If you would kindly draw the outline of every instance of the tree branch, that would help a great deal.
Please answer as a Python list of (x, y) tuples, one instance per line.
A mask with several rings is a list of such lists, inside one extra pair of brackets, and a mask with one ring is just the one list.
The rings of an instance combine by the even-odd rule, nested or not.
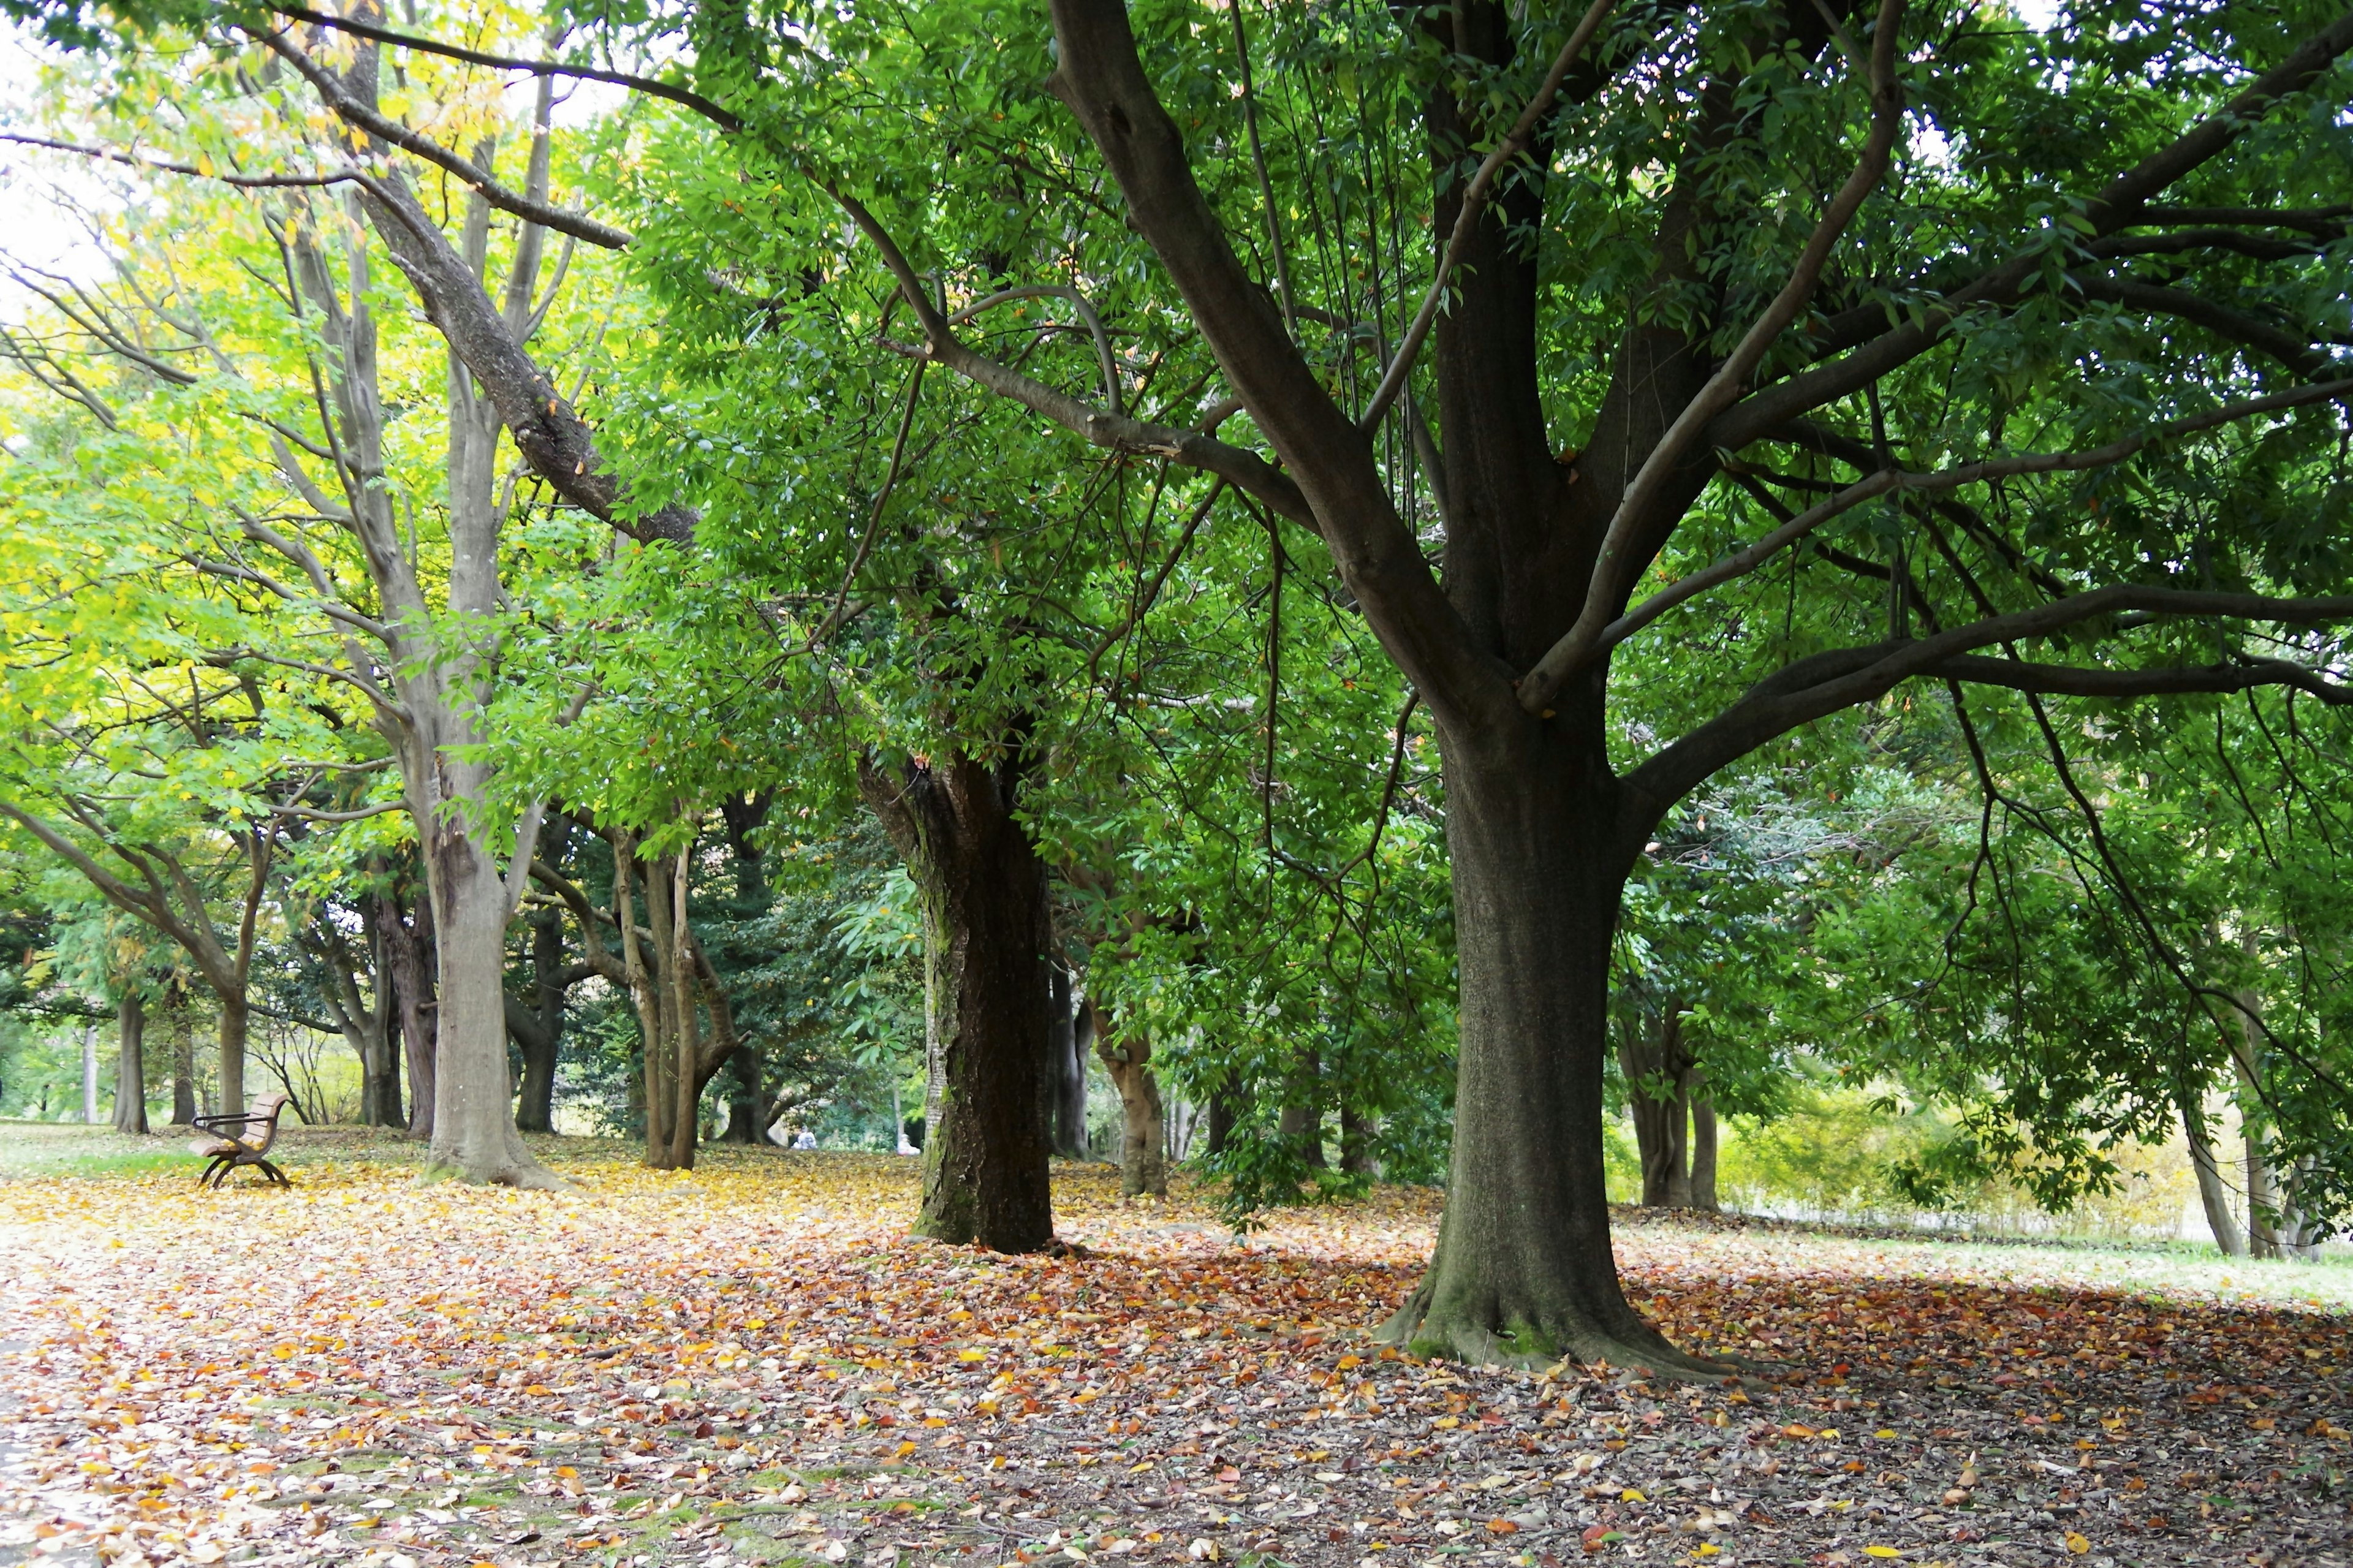
[(487, 204), (533, 223), (609, 249), (622, 249), (633, 242), (635, 237), (627, 231), (552, 205), (505, 187), (491, 173), (350, 96), (329, 72), (278, 34), (262, 34), (259, 40), (309, 80), (330, 110), (348, 124), (455, 174), (482, 195)]
[[(1910, 677), (1939, 675), (1953, 660), (1983, 647), (2042, 637), (2108, 615), (2135, 611), (2163, 616), (2215, 616), (2306, 626), (2353, 619), (2353, 597), (2285, 599), (2253, 595), (2126, 585), (2102, 588), (2021, 611), (1990, 616), (1920, 639), (1903, 639), (1828, 652), (1795, 662), (1756, 684), (1725, 710), (1657, 752), (1627, 775), (1626, 832), (1634, 833), (1637, 845), (1668, 806), (1716, 770), (1779, 735), (1845, 707), (1873, 700)], [(2291, 684), (2282, 674), (2296, 667), (2283, 664), (2267, 684)]]
[(1896, 77), (1897, 46), (1904, 0), (1882, 0), (1870, 55), (1871, 125), (1858, 163), (1819, 221), (1784, 285), (1721, 366), (1685, 406), (1645, 458), (1610, 520), (1589, 578), (1586, 601), (1574, 625), (1518, 683), (1519, 702), (1530, 713), (1545, 711), (1560, 685), (1591, 651), (1623, 594), (1632, 544), (1681, 467), (1699, 444), (1710, 422), (1734, 403), (1774, 342), (1809, 300), (1833, 247), (1883, 175), (1903, 121), (1903, 97)]
[[(1954, 489), (1999, 478), (2052, 472), (2080, 471), (2116, 465), (2162, 440), (2269, 413), (2316, 403), (2353, 398), (2353, 377), (2232, 404), (2079, 454), (2021, 454), (1926, 473), (1882, 469), (1805, 510), (1756, 542), (1664, 588), (1605, 627), (1578, 661), (1559, 672), (1562, 679), (1670, 610), (1705, 591), (1752, 573), (1782, 550), (1833, 518), (1874, 497), (1896, 491), (1931, 491)], [(1541, 672), (1561, 648), (1557, 646), (1536, 668)]]
[(1464, 191), (1457, 219), (1423, 300), (1374, 393), (1356, 421), (1361, 429), (1374, 430), (1402, 390), (1444, 300), (1447, 283), (1476, 234), (1478, 224), (1502, 168), (1526, 148), (1539, 122), (1549, 110), (1570, 69), (1612, 9), (1615, 0), (1593, 0), (1516, 121), (1484, 158)]
[[(2353, 45), (2353, 12), (2348, 12), (2292, 51), (2286, 58), (2168, 146), (2111, 181), (2082, 207), (2094, 238), (2123, 228), (2156, 222), (2220, 221), (2230, 209), (2147, 208), (2146, 201), (2219, 153), (2281, 100), (2309, 86)], [(1734, 450), (1799, 416), (1879, 379), (1936, 344), (1967, 305), (2007, 301), (2041, 271), (2043, 247), (2038, 246), (1945, 294), (1943, 301), (1833, 362), (1816, 366), (1750, 395), (1725, 413), (1708, 434), (1715, 446)]]

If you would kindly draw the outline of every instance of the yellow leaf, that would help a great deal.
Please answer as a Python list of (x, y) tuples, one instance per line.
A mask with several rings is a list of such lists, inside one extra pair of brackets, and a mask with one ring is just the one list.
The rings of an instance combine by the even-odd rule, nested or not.
[(1895, 1558), (1901, 1555), (1899, 1549), (1884, 1545), (1874, 1544), (1866, 1546), (1863, 1550), (1867, 1555), (1879, 1558)]
[(1439, 1429), (1451, 1430), (1458, 1428), (1461, 1425), (1459, 1418), (1450, 1415), (1434, 1419), (1433, 1426)]
[(1644, 1493), (1635, 1488), (1628, 1488), (1621, 1490), (1620, 1500), (1630, 1503), (1638, 1503), (1647, 1500)]
[(1893, 1439), (1897, 1437), (1898, 1434), (1892, 1428), (1880, 1428), (1873, 1433), (1873, 1437), (1879, 1439)]
[(2077, 1532), (2070, 1531), (2064, 1536), (2068, 1552), (2072, 1554), (2084, 1554), (2090, 1551), (2091, 1544), (2087, 1538)]
[(987, 1352), (975, 1348), (965, 1348), (958, 1352), (958, 1361), (965, 1363), (976, 1363), (987, 1360)]

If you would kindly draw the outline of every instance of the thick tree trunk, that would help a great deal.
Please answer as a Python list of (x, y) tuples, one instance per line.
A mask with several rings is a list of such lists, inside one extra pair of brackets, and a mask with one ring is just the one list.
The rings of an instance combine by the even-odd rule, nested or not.
[(1085, 1160), (1092, 1156), (1088, 1142), (1085, 1065), (1072, 1008), (1072, 986), (1069, 972), (1057, 963), (1049, 964), (1048, 1039), (1049, 1070), (1047, 1077), (1053, 1153), (1065, 1160)]
[(508, 889), (494, 864), (480, 850), (460, 819), (446, 815), (421, 824), (433, 909), (439, 985), (429, 1172), (463, 1180), (542, 1189), (558, 1184), (526, 1150), (516, 1129), (507, 1053), (504, 977), (505, 932), (509, 916)]
[(888, 772), (861, 763), (861, 791), (900, 850), (922, 899), (924, 927), (927, 1053), (937, 1089), (927, 1107), (923, 1194), (916, 1234), (1008, 1252), (1035, 1251), (1053, 1241), (1045, 1100), (1049, 920), (1045, 868), (1014, 813), (1018, 769), (1010, 761), (992, 769), (960, 754)]
[(1166, 1195), (1166, 1161), (1163, 1104), (1156, 1079), (1150, 1067), (1151, 1045), (1148, 1037), (1140, 1034), (1126, 1037), (1117, 1036), (1110, 1011), (1090, 1001), (1082, 1008), (1078, 1032), (1103, 1063), (1119, 1094), (1123, 1109), (1122, 1188), (1124, 1196)]
[(147, 1119), (143, 1042), (145, 1018), (143, 1002), (136, 991), (127, 991), (118, 1003), (118, 1061), (112, 1122), (115, 1131), (127, 1134), (145, 1134), (149, 1130)]
[(1460, 1061), (1449, 1196), (1430, 1268), (1415, 1294), (1381, 1333), (1421, 1354), (1535, 1365), (1564, 1358), (1643, 1367), (1672, 1375), (1722, 1375), (1725, 1369), (1677, 1352), (1631, 1309), (1620, 1285), (1609, 1229), (1602, 1140), (1610, 948), (1627, 864), (1619, 841), (1615, 793), (1598, 768), (1598, 745), (1581, 756), (1564, 744), (1483, 763), (1446, 745), (1447, 822), (1460, 957)]

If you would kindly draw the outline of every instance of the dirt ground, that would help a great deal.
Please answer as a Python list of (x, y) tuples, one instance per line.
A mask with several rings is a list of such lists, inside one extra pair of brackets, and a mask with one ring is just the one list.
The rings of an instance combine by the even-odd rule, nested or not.
[(908, 1241), (915, 1163), (890, 1157), (718, 1150), (693, 1173), (644, 1172), (622, 1145), (565, 1140), (542, 1145), (575, 1190), (552, 1196), (417, 1184), (411, 1148), (374, 1134), (290, 1134), (293, 1189), (197, 1194), (176, 1142), (0, 1129), (0, 1563), (470, 1564), (1214, 1563), (1312, 1565), (1579, 1563), (2353, 1565), (2353, 1266), (2243, 1264), (2175, 1249), (1964, 1244), (1622, 1214), (1619, 1254), (1630, 1295), (1681, 1343), (1774, 1363), (1747, 1387), (1652, 1384), (1635, 1369), (1560, 1367), (1538, 1373), (1409, 1362), (1370, 1343), (1366, 1332), (1409, 1290), (1432, 1238), (1437, 1194), (1385, 1188), (1365, 1202), (1289, 1212), (1239, 1239), (1195, 1195), (1124, 1206), (1103, 1168), (1057, 1169), (1058, 1220), (1079, 1256), (1015, 1258)]

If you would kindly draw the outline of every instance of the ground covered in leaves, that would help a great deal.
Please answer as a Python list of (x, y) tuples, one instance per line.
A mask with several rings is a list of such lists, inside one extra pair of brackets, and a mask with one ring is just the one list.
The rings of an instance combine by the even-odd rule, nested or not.
[(0, 1184), (0, 1563), (470, 1564), (1199, 1563), (1371, 1566), (1479, 1563), (2353, 1564), (2351, 1268), (2211, 1266), (2157, 1252), (1947, 1245), (1621, 1215), (1620, 1249), (1630, 1292), (1680, 1342), (1779, 1363), (1747, 1388), (1652, 1384), (1630, 1369), (1487, 1370), (1398, 1360), (1366, 1334), (1409, 1290), (1432, 1237), (1435, 1195), (1386, 1190), (1365, 1203), (1291, 1213), (1239, 1241), (1198, 1201), (1123, 1206), (1106, 1173), (1057, 1170), (1058, 1218), (1078, 1256), (1014, 1258), (907, 1241), (914, 1163), (887, 1157), (718, 1151), (691, 1174), (642, 1172), (618, 1146), (565, 1142), (544, 1150), (577, 1189), (556, 1196), (418, 1184), (402, 1145), (294, 1135), (294, 1190), (191, 1191), (192, 1161), (136, 1154), (22, 1160)]

